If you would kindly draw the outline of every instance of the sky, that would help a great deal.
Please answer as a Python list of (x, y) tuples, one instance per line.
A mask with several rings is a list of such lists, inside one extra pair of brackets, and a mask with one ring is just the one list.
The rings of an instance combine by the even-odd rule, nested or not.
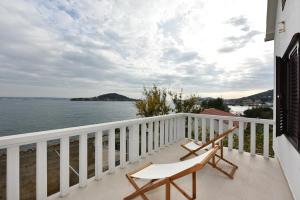
[(131, 0), (11, 0), (0, 2), (0, 96), (51, 97), (89, 97), (111, 92), (115, 92), (137, 98), (141, 97), (143, 87), (150, 88), (154, 83), (159, 87), (178, 92), (182, 89), (185, 95), (193, 94), (203, 97), (212, 97), (235, 98), (249, 95), (273, 88), (273, 42), (264, 43), (264, 38), (266, 19), (267, 0), (153, 0), (149, 1)]

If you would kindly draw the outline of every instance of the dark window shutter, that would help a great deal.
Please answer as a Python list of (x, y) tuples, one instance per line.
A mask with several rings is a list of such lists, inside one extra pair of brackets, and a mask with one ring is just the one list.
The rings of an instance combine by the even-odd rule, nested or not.
[(286, 76), (287, 78), (286, 69), (283, 59), (279, 57), (276, 57), (276, 136), (279, 136), (285, 133), (287, 129), (286, 112)]
[(283, 12), (286, 2), (286, 0), (282, 0), (282, 10)]
[(299, 89), (300, 82), (299, 77), (299, 60), (298, 49), (296, 48), (291, 54), (287, 64), (288, 77), (287, 88), (288, 101), (287, 102), (288, 107), (287, 108), (287, 133), (290, 138), (290, 142), (294, 143), (294, 146), (298, 147), (299, 128), (300, 118), (300, 108), (299, 103), (300, 99), (299, 97), (300, 93)]

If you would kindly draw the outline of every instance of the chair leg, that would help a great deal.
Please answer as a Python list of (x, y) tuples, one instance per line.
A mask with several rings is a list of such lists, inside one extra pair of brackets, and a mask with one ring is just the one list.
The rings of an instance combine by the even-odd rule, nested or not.
[(166, 185), (166, 200), (170, 200), (171, 198), (171, 191), (170, 182), (167, 182)]
[(220, 156), (216, 154), (216, 158), (217, 157), (221, 160), (222, 160), (232, 166), (232, 169), (229, 173), (220, 168), (216, 165), (215, 168), (219, 171), (226, 175), (230, 178), (232, 179), (234, 178), (234, 174), (238, 168), (238, 166), (227, 160), (221, 156)]
[(185, 199), (192, 200), (194, 199), (192, 195), (192, 197), (190, 196), (181, 188), (173, 181), (171, 179), (170, 183), (182, 194), (187, 198)]
[[(134, 188), (137, 190), (141, 189), (136, 183), (130, 176), (131, 175), (126, 175), (127, 178)], [(140, 196), (141, 196), (143, 200), (149, 200), (146, 196), (145, 194), (141, 193)], [(147, 184), (142, 187), (142, 188), (147, 185), (149, 184)]]
[(193, 172), (192, 175), (192, 179), (193, 187), (192, 185), (193, 189), (193, 199), (196, 199), (196, 172)]

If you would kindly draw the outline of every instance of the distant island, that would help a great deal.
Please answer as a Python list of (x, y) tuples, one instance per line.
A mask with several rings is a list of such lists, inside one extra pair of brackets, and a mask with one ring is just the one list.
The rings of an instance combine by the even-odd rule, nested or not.
[[(234, 99), (224, 99), (224, 103), (228, 105), (237, 106), (259, 106), (264, 105), (262, 106), (272, 107), (273, 105), (273, 90), (270, 90), (263, 92), (252, 95), (245, 97), (238, 98)], [(198, 103), (200, 106), (202, 102), (205, 101), (212, 99), (215, 99), (211, 97), (199, 97), (198, 99)]]
[(133, 99), (126, 96), (115, 93), (107, 93), (109, 94), (105, 94), (94, 97), (80, 98), (72, 98), (69, 100), (74, 101), (136, 101), (136, 99)]
[(264, 92), (263, 92), (246, 97), (244, 97), (236, 99), (226, 99), (225, 102), (226, 104), (231, 105), (251, 105), (268, 104), (273, 104), (273, 90), (269, 90)]

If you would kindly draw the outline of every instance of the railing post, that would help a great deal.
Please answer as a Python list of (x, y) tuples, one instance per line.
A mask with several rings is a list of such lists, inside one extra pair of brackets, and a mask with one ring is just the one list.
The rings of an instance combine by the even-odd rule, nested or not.
[(148, 152), (150, 155), (153, 151), (153, 122), (149, 122), (148, 125)]
[(206, 143), (206, 118), (201, 118), (202, 122), (202, 130), (201, 128), (202, 132), (202, 142), (203, 144)]
[(175, 142), (179, 141), (178, 140), (178, 119), (176, 118), (174, 118), (174, 134)]
[(143, 123), (141, 129), (141, 157), (144, 158), (146, 154), (146, 123)]
[(269, 158), (269, 124), (265, 123), (264, 126), (264, 148), (263, 146), (264, 154), (264, 158), (267, 158), (265, 159)]
[(20, 198), (20, 161), (19, 146), (13, 146), (15, 147), (11, 147), (7, 148), (7, 173), (6, 175), (7, 183), (6, 187), (7, 191), (7, 200), (19, 200)]
[(109, 173), (113, 173), (115, 169), (115, 129), (110, 129), (108, 133), (108, 161), (109, 169)]
[(244, 152), (244, 123), (243, 121), (239, 121), (239, 152), (242, 153)]
[(43, 200), (47, 198), (47, 143), (46, 141), (42, 141), (37, 143), (36, 158), (36, 199), (39, 200)]
[(169, 119), (165, 120), (165, 128), (164, 126), (165, 130), (164, 134), (165, 133), (164, 135), (166, 137), (164, 138), (165, 142), (165, 145), (168, 145), (169, 143), (169, 138), (168, 140), (169, 136), (169, 120), (167, 120)]
[(160, 134), (160, 145), (159, 145), (161, 149), (164, 145), (164, 120), (160, 120), (160, 128), (159, 132)]
[(139, 126), (138, 124), (136, 125), (130, 126), (129, 131), (129, 159), (131, 163), (133, 163), (137, 161), (139, 153)]
[(87, 156), (88, 158), (87, 149), (87, 134), (84, 133), (79, 136), (79, 186), (81, 187), (85, 187), (87, 183)]
[(214, 137), (214, 120), (212, 117), (210, 120), (210, 139), (211, 141)]
[(188, 116), (188, 138), (191, 139), (191, 135), (192, 129), (191, 131), (192, 127), (191, 129), (192, 124), (191, 126), (192, 120), (191, 116)]
[(177, 141), (180, 140), (181, 136), (180, 128), (181, 126), (181, 122), (180, 118), (177, 117), (176, 120), (176, 135)]
[[(228, 149), (231, 150), (233, 149), (233, 135), (234, 133), (233, 132), (229, 134), (228, 137)], [(231, 120), (229, 120), (229, 128), (230, 130), (233, 126), (233, 121)]]
[(276, 150), (277, 152), (276, 147), (276, 123), (273, 122), (272, 125), (273, 126), (272, 133), (272, 146), (274, 154), (274, 157), (276, 157)]
[(198, 118), (195, 117), (194, 120), (194, 137), (195, 141), (199, 141), (199, 138), (198, 127), (199, 129), (198, 124)]
[(60, 139), (60, 196), (63, 197), (67, 195), (68, 194), (69, 186), (69, 138), (70, 137), (66, 136)]
[(217, 134), (222, 134), (224, 130), (223, 129), (223, 119), (219, 119), (219, 133)]
[(169, 133), (170, 138), (170, 142), (172, 145), (174, 141), (173, 137), (174, 138), (173, 136), (174, 134), (174, 127), (173, 129), (174, 123), (173, 119), (174, 118), (170, 119), (170, 126), (169, 131), (170, 135)]
[(255, 122), (251, 122), (251, 135), (250, 150), (251, 154), (253, 157), (256, 153), (256, 126)]
[(96, 132), (95, 135), (95, 178), (96, 180), (100, 180), (102, 178), (103, 170), (103, 134), (101, 129), (100, 131)]
[(185, 120), (184, 122), (185, 118), (181, 117), (179, 119), (180, 126), (179, 129), (179, 135), (180, 139), (184, 139), (185, 137)]
[(157, 151), (158, 151), (158, 145), (159, 137), (158, 139), (159, 135), (159, 121), (155, 121), (154, 124), (154, 150)]
[(123, 168), (125, 167), (126, 163), (126, 127), (121, 127), (120, 130), (120, 167)]

